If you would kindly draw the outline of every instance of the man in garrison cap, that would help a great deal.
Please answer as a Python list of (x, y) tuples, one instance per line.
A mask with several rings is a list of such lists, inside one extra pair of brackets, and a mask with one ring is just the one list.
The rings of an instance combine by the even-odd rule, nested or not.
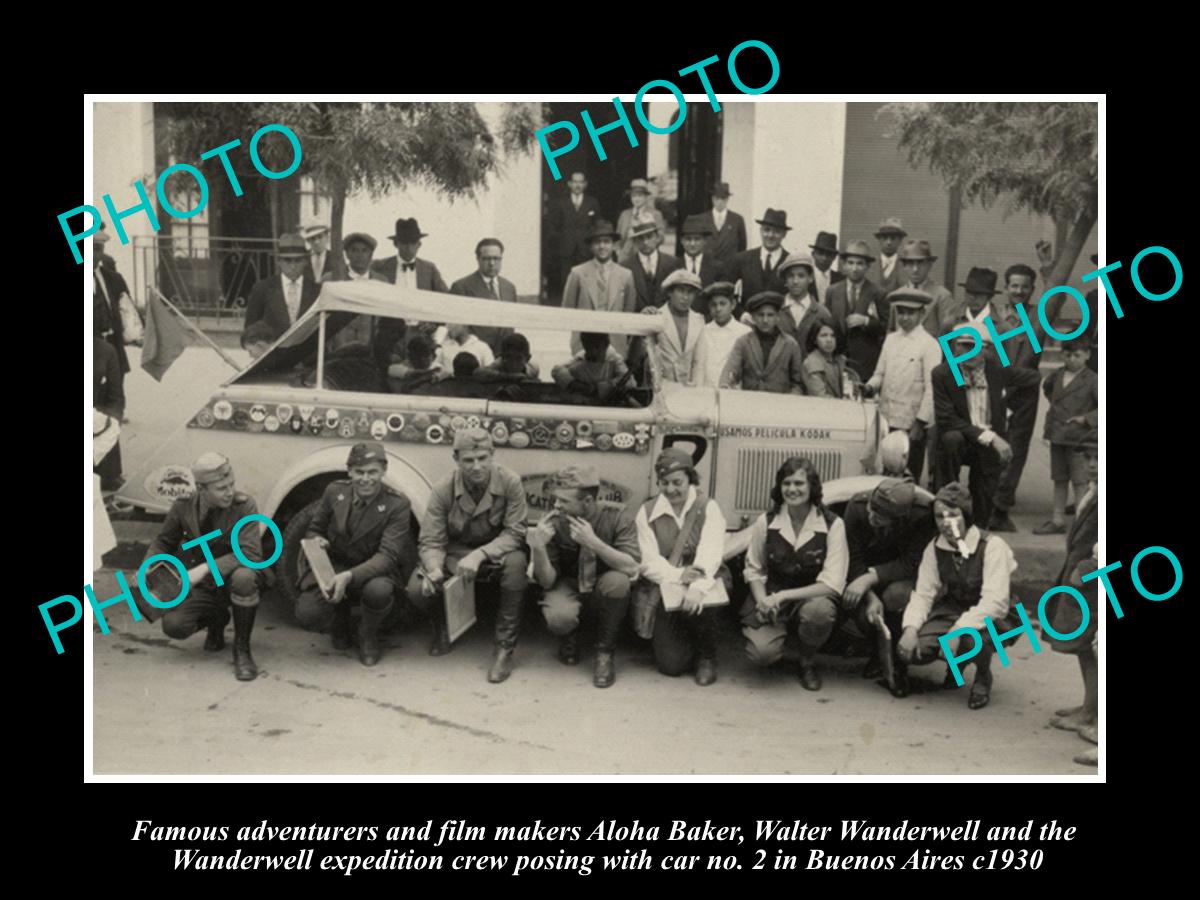
[[(257, 668), (250, 651), (250, 638), (259, 601), (259, 573), (243, 564), (234, 553), (230, 538), (235, 525), (246, 516), (258, 514), (254, 498), (235, 489), (235, 477), (228, 458), (211, 451), (198, 457), (190, 467), (196, 493), (175, 501), (145, 557), (171, 554), (188, 567), (189, 590), (184, 600), (162, 616), (162, 631), (171, 639), (184, 640), (203, 628), (208, 628), (204, 649), (215, 653), (225, 648), (224, 629), (229, 620), (231, 606), (234, 629), (233, 657), (236, 679), (248, 681), (257, 677)], [(259, 523), (253, 520), (238, 531), (238, 547), (244, 559), (257, 563), (263, 560)], [(196, 539), (212, 534), (213, 538), (203, 543)], [(159, 596), (158, 600), (169, 601), (169, 597)], [(197, 542), (185, 550), (182, 545)]]
[(415, 549), (411, 532), (411, 503), (405, 495), (383, 484), (388, 462), (383, 444), (373, 441), (354, 444), (347, 459), (348, 478), (333, 481), (326, 488), (308, 528), (306, 538), (315, 538), (323, 547), (336, 574), (331, 585), (321, 586), (304, 553), (300, 554), (299, 593), (295, 605), (295, 615), (302, 626), (313, 631), (329, 631), (334, 648), (346, 650), (354, 643), (351, 628), (352, 607), (359, 606), (362, 612), (357, 634), (359, 660), (366, 666), (375, 666), (381, 655), (378, 632), (393, 609), (395, 591), (415, 565)]
[(440, 656), (450, 652), (442, 586), (448, 577), (458, 575), (469, 581), (499, 582), (500, 601), (495, 628), (495, 654), (487, 677), (491, 683), (501, 683), (511, 675), (512, 658), (519, 632), (521, 607), (527, 585), (525, 539), (526, 498), (521, 479), (515, 472), (495, 462), (491, 433), (480, 427), (459, 428), (454, 434), (453, 455), (458, 468), (433, 488), (421, 526), (419, 545), (420, 566), (408, 582), (407, 593), (410, 602), (431, 617), (435, 629), (429, 655)]
[(887, 678), (896, 696), (907, 695), (908, 687), (901, 671), (884, 673), (878, 648), (878, 633), (887, 628), (893, 647), (900, 634), (901, 618), (915, 584), (917, 573), (925, 547), (938, 535), (932, 513), (933, 495), (916, 486), (909, 478), (884, 478), (874, 489), (857, 493), (848, 503), (843, 517), (849, 553), (848, 581), (841, 600), (843, 617), (852, 620), (865, 635), (875, 637), (875, 649), (862, 674), (865, 679), (895, 674), (896, 678)]
[(598, 621), (593, 682), (597, 688), (606, 688), (615, 681), (614, 653), (620, 626), (629, 605), (632, 584), (640, 570), (640, 548), (634, 519), (621, 505), (598, 501), (600, 482), (595, 470), (587, 466), (572, 466), (558, 472), (547, 484), (547, 491), (553, 494), (554, 506), (528, 535), (534, 576), (544, 591), (540, 606), (550, 632), (560, 636), (559, 659), (565, 666), (579, 663), (578, 633), (582, 611), (585, 604)]

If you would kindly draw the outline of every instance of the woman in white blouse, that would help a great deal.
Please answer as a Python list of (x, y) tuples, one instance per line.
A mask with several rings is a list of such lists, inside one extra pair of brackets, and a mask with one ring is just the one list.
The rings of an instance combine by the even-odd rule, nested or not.
[(793, 457), (785, 461), (776, 474), (769, 510), (753, 524), (744, 573), (750, 592), (741, 613), (746, 656), (756, 665), (767, 666), (781, 660), (788, 631), (794, 629), (800, 642), (799, 679), (805, 690), (819, 691), (823, 683), (815, 664), (816, 655), (832, 634), (838, 617), (836, 601), (844, 589), (850, 560), (843, 521), (823, 506), (820, 477), (811, 459)]
[(718, 607), (728, 604), (728, 569), (722, 564), (726, 523), (719, 506), (698, 489), (699, 477), (690, 454), (679, 448), (666, 448), (654, 463), (660, 493), (641, 504), (635, 516), (641, 555), (641, 578), (634, 599), (635, 626), (639, 635), (652, 641), (656, 664), (662, 673), (676, 677), (694, 666), (696, 684), (706, 687), (717, 679), (716, 640)]

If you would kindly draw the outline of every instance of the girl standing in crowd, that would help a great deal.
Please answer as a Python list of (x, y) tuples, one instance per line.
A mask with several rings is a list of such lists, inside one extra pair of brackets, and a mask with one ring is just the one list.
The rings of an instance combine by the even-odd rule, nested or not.
[(840, 350), (838, 333), (832, 324), (821, 323), (809, 332), (802, 364), (807, 392), (810, 396), (829, 397), (840, 399), (845, 396), (846, 379), (857, 380), (857, 376), (847, 364), (846, 357)]
[(776, 474), (769, 510), (753, 524), (745, 565), (745, 579), (751, 592), (741, 612), (746, 654), (753, 664), (767, 667), (782, 658), (787, 632), (794, 629), (800, 641), (799, 680), (806, 690), (819, 691), (823, 683), (815, 664), (816, 654), (831, 636), (837, 619), (836, 599), (845, 588), (849, 557), (844, 522), (823, 506), (820, 477), (811, 459), (793, 457), (785, 461)]

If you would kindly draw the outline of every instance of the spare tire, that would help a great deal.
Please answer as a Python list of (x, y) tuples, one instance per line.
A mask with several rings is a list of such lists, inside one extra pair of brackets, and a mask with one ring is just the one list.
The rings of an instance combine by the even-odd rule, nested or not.
[(280, 593), (287, 603), (289, 607), (293, 607), (298, 596), (299, 562), (301, 551), (300, 542), (304, 537), (322, 501), (318, 499), (311, 502), (292, 515), (283, 532), (283, 551), (278, 564), (277, 585)]

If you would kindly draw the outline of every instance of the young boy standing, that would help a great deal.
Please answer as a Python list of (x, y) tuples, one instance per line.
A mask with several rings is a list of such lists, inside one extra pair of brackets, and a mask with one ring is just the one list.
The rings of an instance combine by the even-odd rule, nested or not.
[(1051, 443), (1051, 474), (1054, 485), (1054, 503), (1052, 520), (1034, 529), (1034, 534), (1066, 534), (1065, 511), (1069, 484), (1073, 484), (1076, 498), (1082, 498), (1087, 490), (1089, 479), (1085, 464), (1079, 456), (1072, 454), (1072, 449), (1098, 427), (1098, 376), (1087, 367), (1091, 343), (1084, 336), (1063, 346), (1064, 366), (1047, 377), (1042, 388), (1051, 405), (1046, 414), (1044, 437)]
[(717, 387), (720, 383), (721, 375), (735, 343), (741, 337), (751, 332), (751, 327), (733, 319), (735, 284), (719, 280), (702, 291), (702, 298), (712, 319), (702, 329), (697, 355), (701, 362), (697, 369), (697, 386)]
[(753, 331), (742, 336), (735, 342), (718, 384), (723, 388), (738, 387), (748, 390), (804, 394), (804, 377), (800, 347), (793, 338), (781, 332), (777, 326), (780, 310), (784, 302), (782, 295), (772, 291), (763, 291), (751, 297), (745, 304), (753, 322)]

